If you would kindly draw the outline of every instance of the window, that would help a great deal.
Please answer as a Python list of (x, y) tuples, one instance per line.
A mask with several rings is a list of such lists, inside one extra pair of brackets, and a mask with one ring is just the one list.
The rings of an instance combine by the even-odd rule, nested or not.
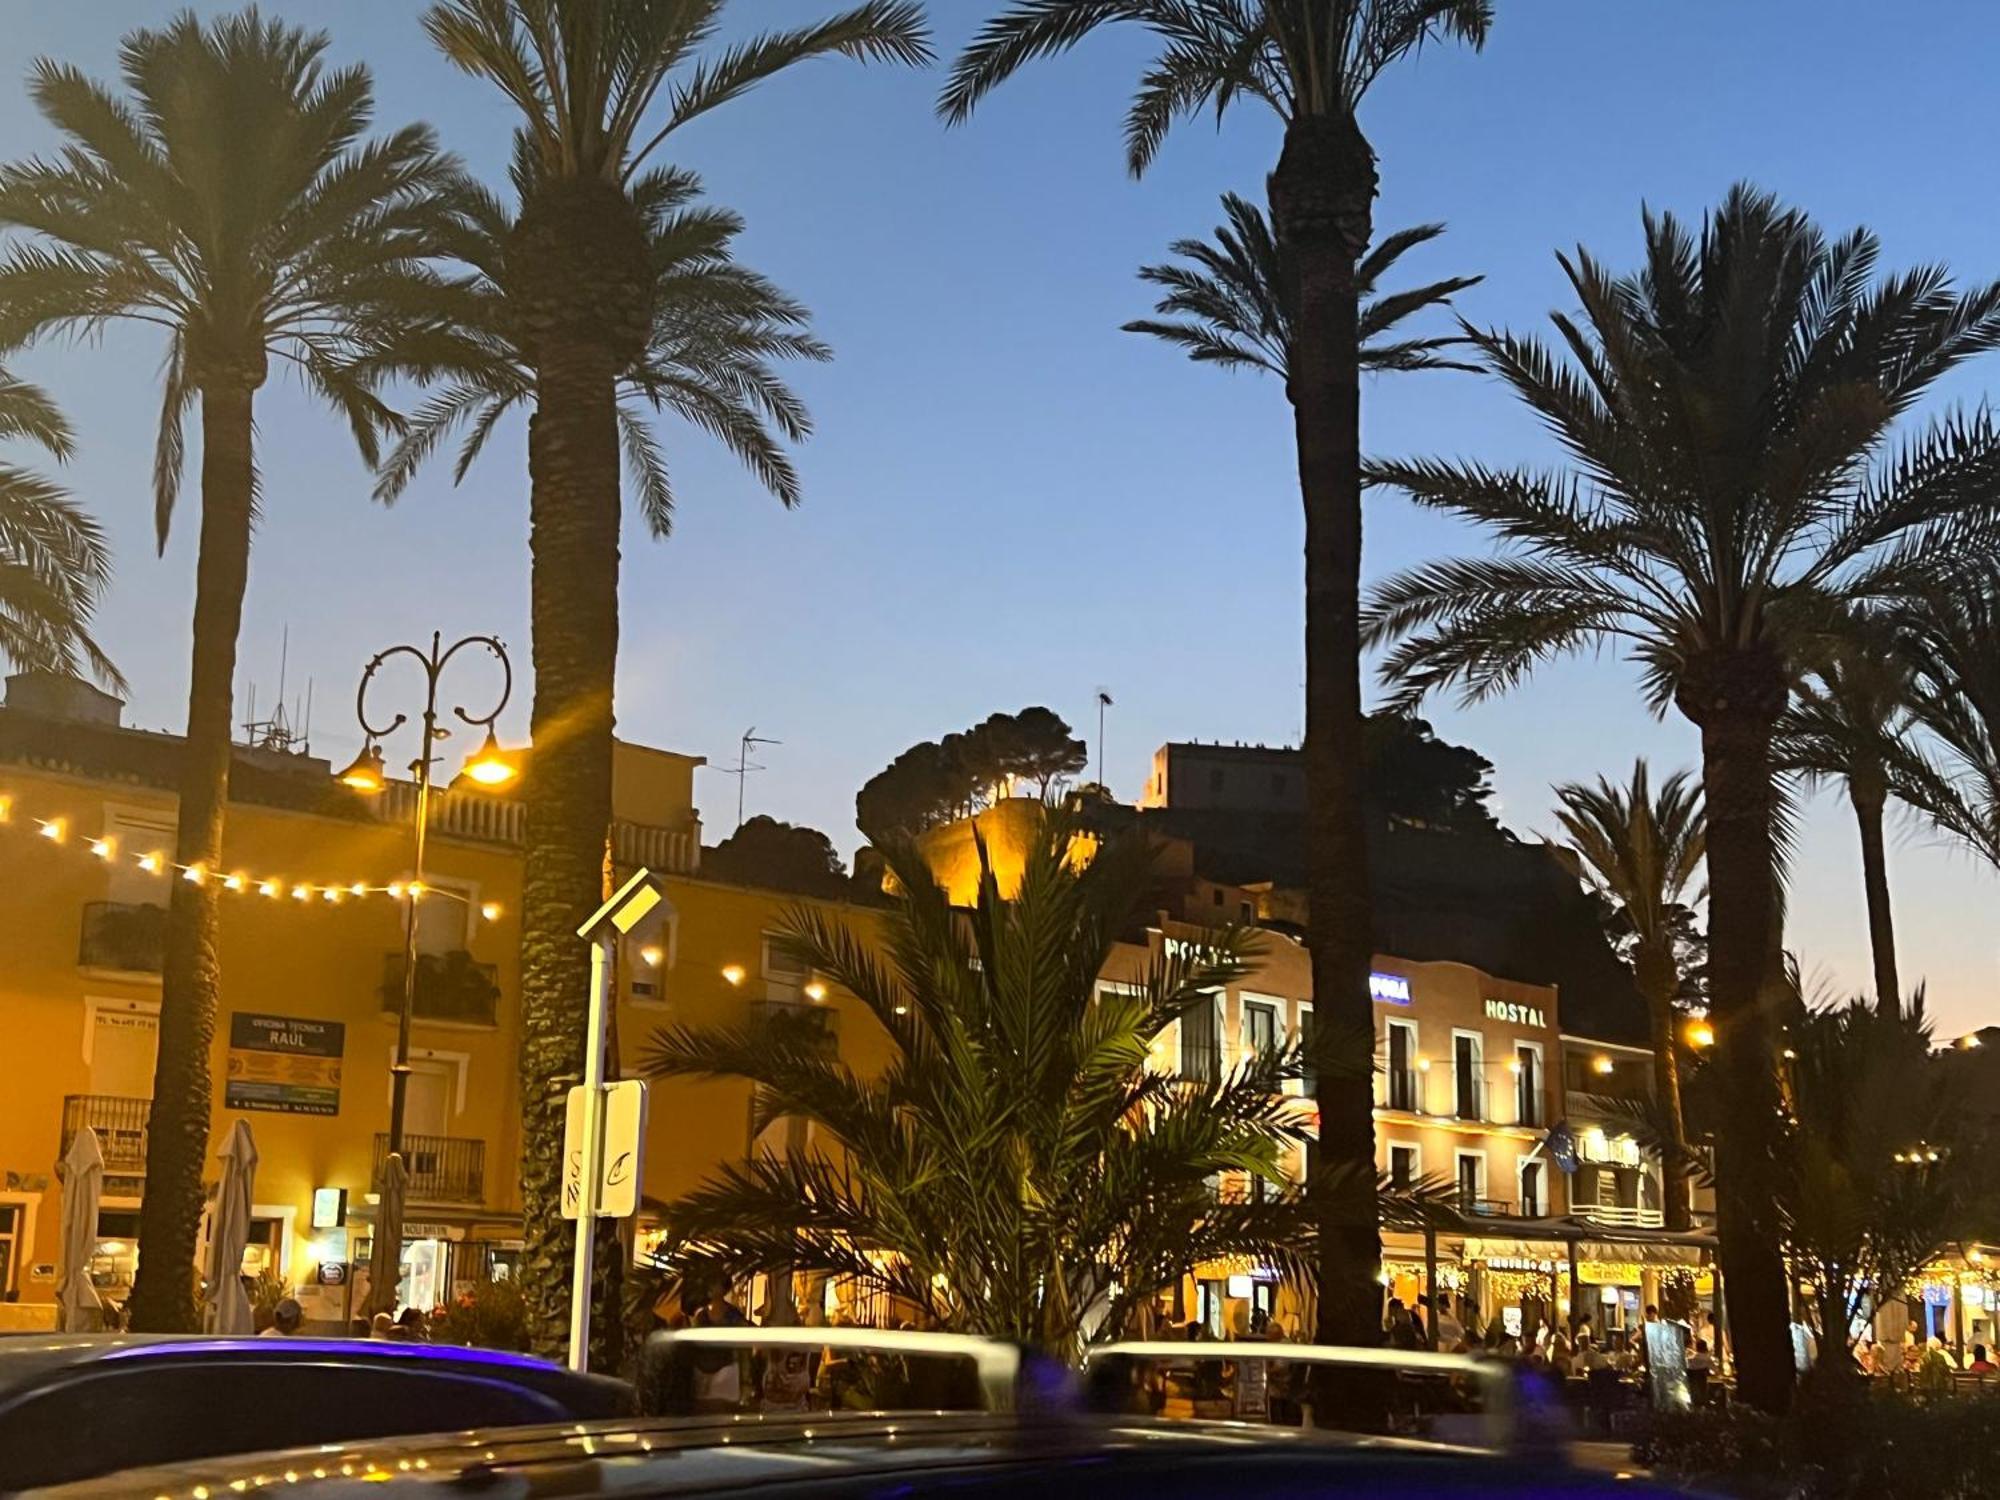
[(1253, 1057), (1275, 1050), (1277, 1046), (1278, 1020), (1278, 1009), (1275, 1003), (1245, 999), (1242, 1004), (1243, 1042), (1246, 1056)]
[(143, 871), (136, 862), (141, 855), (158, 852), (170, 860), (175, 850), (177, 822), (171, 811), (105, 808), (103, 833), (112, 843), (117, 856), (107, 862), (106, 898), (113, 902), (132, 905), (149, 904), (166, 907), (170, 894), (169, 875), (172, 868), (163, 865), (163, 871)]
[(1221, 1076), (1220, 1029), (1218, 1023), (1219, 996), (1210, 995), (1189, 1009), (1180, 1017), (1180, 1071), (1182, 1076), (1195, 1081), (1214, 1082)]
[(1313, 1008), (1308, 1004), (1302, 1003), (1299, 1008), (1298, 1025), (1298, 1038), (1302, 1051), (1302, 1067), (1301, 1092), (1306, 1097), (1317, 1097), (1315, 1064), (1313, 1052)]
[(425, 896), (416, 903), (416, 946), (420, 955), (443, 955), (467, 949), (468, 919), (477, 902), (477, 888), (466, 884), (427, 879)]
[(1520, 1164), (1519, 1212), (1523, 1218), (1539, 1218), (1545, 1213), (1543, 1202), (1543, 1164), (1539, 1162), (1524, 1162)]
[(1410, 1022), (1391, 1020), (1387, 1022), (1388, 1108), (1421, 1113), (1422, 1094), (1416, 1065), (1417, 1053), (1417, 1027)]
[(782, 939), (776, 934), (767, 932), (762, 935), (761, 971), (766, 984), (766, 996), (773, 999), (796, 999), (809, 979), (809, 968), (783, 945)]
[(1254, 918), (1254, 907), (1250, 901), (1239, 901), (1239, 919), (1248, 922)]
[(1406, 1190), (1414, 1184), (1420, 1175), (1420, 1151), (1418, 1145), (1393, 1143), (1389, 1146), (1389, 1174), (1391, 1186), (1400, 1190)]
[(1456, 1184), (1460, 1210), (1467, 1213), (1476, 1212), (1485, 1196), (1485, 1161), (1483, 1153), (1460, 1150), (1456, 1158)]
[(1477, 1120), (1485, 1119), (1482, 1041), (1480, 1034), (1473, 1032), (1453, 1032), (1453, 1059), (1455, 1102), (1455, 1113), (1460, 1119)]
[(1218, 908), (1224, 905), (1225, 901), (1225, 894), (1222, 888), (1218, 886), (1212, 889), (1212, 904)]
[(1542, 1104), (1543, 1085), (1542, 1050), (1538, 1044), (1522, 1042), (1517, 1044), (1514, 1069), (1516, 1091), (1517, 1123), (1535, 1127), (1545, 1122)]

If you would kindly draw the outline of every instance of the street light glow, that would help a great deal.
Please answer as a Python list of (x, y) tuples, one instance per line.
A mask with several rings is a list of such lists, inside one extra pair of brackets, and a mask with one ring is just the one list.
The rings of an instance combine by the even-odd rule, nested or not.
[(501, 746), (490, 724), (484, 743), (463, 768), (463, 774), (476, 783), (489, 787), (503, 785), (515, 779), (519, 772), (511, 756)]
[(371, 737), (351, 764), (340, 772), (338, 778), (343, 784), (356, 791), (370, 794), (382, 791), (386, 785), (383, 754)]
[(498, 921), (503, 911), (500, 903), (488, 901), (482, 904), (479, 909), (480, 918), (488, 922)]
[(740, 986), (745, 978), (745, 971), (741, 965), (735, 964), (730, 964), (723, 967), (721, 971), (723, 977), (727, 983), (733, 986)]
[(1690, 1023), (1686, 1033), (1689, 1044), (1698, 1049), (1704, 1049), (1715, 1044), (1715, 1034), (1711, 1024), (1702, 1020), (1697, 1020)]

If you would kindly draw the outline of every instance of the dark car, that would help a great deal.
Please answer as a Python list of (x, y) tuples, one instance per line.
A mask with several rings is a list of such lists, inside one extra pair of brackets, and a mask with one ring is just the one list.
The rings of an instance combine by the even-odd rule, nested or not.
[[(61, 1492), (75, 1497), (129, 1494), (202, 1500), (272, 1489), (315, 1495), (366, 1495), (422, 1489), (496, 1496), (770, 1494), (801, 1497), (951, 1497), (955, 1500), (1042, 1500), (1087, 1493), (1095, 1500), (1298, 1497), (1610, 1497), (1665, 1493), (1628, 1477), (1573, 1469), (1555, 1450), (1523, 1451), (1497, 1423), (1474, 1428), (1511, 1445), (1497, 1450), (1387, 1436), (1352, 1436), (1248, 1422), (1164, 1420), (1104, 1413), (1095, 1400), (1107, 1385), (1105, 1355), (1128, 1366), (1167, 1346), (1127, 1345), (1098, 1353), (1096, 1380), (1076, 1380), (999, 1343), (929, 1334), (871, 1334), (858, 1330), (717, 1328), (655, 1338), (646, 1350), (640, 1400), (682, 1399), (676, 1368), (691, 1355), (710, 1367), (714, 1355), (821, 1345), (828, 1358), (872, 1359), (883, 1365), (956, 1358), (968, 1368), (959, 1390), (986, 1411), (729, 1413), (464, 1432), (258, 1454), (108, 1476)], [(1394, 1360), (1366, 1351), (1280, 1346), (1287, 1359), (1499, 1387), (1493, 1371), (1444, 1356)], [(1196, 1347), (1203, 1356), (1264, 1358), (1267, 1350), (1215, 1343)]]
[(577, 1374), (528, 1356), (457, 1347), (364, 1340), (110, 1336), (29, 1336), (0, 1340), (0, 1493), (69, 1482), (115, 1471), (252, 1451), (444, 1431), (610, 1417), (630, 1410), (630, 1388), (622, 1382)]

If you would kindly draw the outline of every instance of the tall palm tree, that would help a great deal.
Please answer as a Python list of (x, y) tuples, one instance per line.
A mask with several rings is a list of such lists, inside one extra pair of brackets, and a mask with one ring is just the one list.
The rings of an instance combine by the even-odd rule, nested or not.
[[(1322, 1029), (1315, 1035), (1327, 1079), (1321, 1098), (1323, 1146), (1332, 1159), (1373, 1160), (1372, 1087), (1334, 1065), (1333, 1049), (1373, 1025), (1367, 978), (1373, 956), (1365, 816), (1359, 623), (1362, 530), (1360, 468), (1361, 293), (1356, 272), (1372, 240), (1376, 158), (1355, 117), (1365, 93), (1386, 68), (1430, 42), (1451, 39), (1482, 46), (1491, 21), (1491, 0), (1018, 0), (984, 26), (956, 63), (939, 105), (948, 120), (963, 121), (986, 94), (1032, 60), (1066, 51), (1104, 24), (1133, 21), (1151, 33), (1159, 48), (1128, 110), (1125, 136), (1129, 169), (1142, 175), (1175, 122), (1212, 106), (1220, 112), (1239, 99), (1259, 99), (1283, 121), (1284, 145), (1267, 185), (1275, 235), (1298, 279), (1288, 370), (1306, 534), (1306, 717), (1308, 944)], [(1379, 1338), (1380, 1286), (1364, 1268), (1380, 1260), (1380, 1231), (1373, 1212), (1350, 1213), (1323, 1204), (1317, 1337), (1324, 1342), (1370, 1343)]]
[[(0, 170), (0, 223), (30, 232), (0, 259), (0, 349), (125, 319), (161, 329), (167, 347), (154, 475), (156, 530), (163, 548), (179, 491), (186, 415), (198, 404), (201, 428), (201, 519), (186, 737), (180, 770), (176, 861), (199, 873), (219, 861), (229, 778), (232, 682), (258, 488), (253, 403), (276, 359), (346, 420), (369, 463), (395, 418), (374, 394), (400, 338), (425, 314), (436, 280), (425, 272), (435, 191), (449, 167), (423, 126), (365, 140), (374, 104), (366, 68), (325, 69), (326, 36), (260, 17), (254, 8), (205, 25), (190, 15), (126, 36), (121, 51), (124, 97), (60, 63), (39, 61), (31, 84), (36, 105), (68, 142), (60, 155)], [(210, 1055), (219, 986), (215, 882), (172, 881), (138, 1272), (131, 1303), (135, 1328), (171, 1330), (189, 1326), (211, 1096)]]
[[(1232, 368), (1258, 368), (1288, 383), (1298, 281), (1261, 208), (1231, 192), (1222, 199), (1227, 222), (1214, 230), (1213, 242), (1188, 238), (1174, 242), (1171, 253), (1190, 263), (1143, 266), (1140, 278), (1166, 290), (1155, 311), (1169, 317), (1128, 321), (1123, 331), (1150, 334), (1185, 350), (1191, 360)], [(1476, 373), (1474, 367), (1452, 360), (1444, 353), (1458, 343), (1456, 337), (1386, 338), (1403, 320), (1426, 308), (1447, 304), (1456, 293), (1480, 283), (1482, 276), (1452, 278), (1376, 297), (1378, 283), (1406, 252), (1443, 234), (1444, 225), (1426, 224), (1401, 230), (1380, 240), (1355, 267), (1362, 370), (1452, 369)]]
[(1901, 995), (1886, 858), (1885, 821), (1889, 796), (1898, 785), (1927, 784), (1935, 773), (1912, 743), (1911, 703), (1915, 685), (1908, 652), (1884, 621), (1862, 614), (1848, 623), (1849, 638), (1836, 641), (1796, 690), (1792, 704), (1777, 726), (1775, 757), (1778, 769), (1815, 782), (1834, 782), (1844, 787), (1858, 827), (1877, 1007), (1892, 1014), (1901, 1006)]
[(1503, 556), (1433, 562), (1383, 584), (1371, 599), (1367, 640), (1394, 644), (1384, 668), (1410, 702), (1449, 685), (1475, 701), (1511, 688), (1541, 662), (1607, 642), (1624, 645), (1642, 668), (1647, 700), (1659, 712), (1671, 705), (1700, 730), (1708, 828), (1709, 988), (1726, 1109), (1718, 1135), (1719, 1228), (1745, 1396), (1768, 1410), (1785, 1406), (1792, 1380), (1784, 1273), (1770, 1216), (1770, 1133), (1778, 1112), (1772, 1008), (1763, 1001), (1780, 951), (1775, 731), (1794, 683), (1853, 605), (1901, 596), (1945, 560), (1992, 548), (2000, 438), (1985, 417), (1931, 424), (1884, 464), (1893, 425), (1942, 373), (2000, 339), (2000, 286), (1958, 295), (1941, 267), (1875, 279), (1876, 240), (1862, 229), (1830, 243), (1804, 215), (1740, 185), (1694, 233), (1671, 215), (1645, 216), (1646, 268), (1618, 278), (1583, 251), (1562, 260), (1583, 316), (1554, 315), (1568, 360), (1529, 337), (1467, 330), (1483, 360), (1549, 427), (1575, 466), (1548, 472), (1426, 459), (1372, 464), (1371, 481), (1488, 527), (1512, 546)]
[(646, 164), (674, 132), (792, 65), (824, 54), (917, 63), (929, 56), (920, 8), (911, 0), (867, 0), (826, 20), (713, 48), (726, 0), (439, 0), (424, 14), (425, 31), (453, 64), (496, 85), (519, 112), (523, 143), (515, 178), (527, 191), (504, 241), (502, 278), (514, 340), (534, 378), (529, 450), (535, 768), (528, 796), (522, 922), (523, 1281), (535, 1348), (560, 1348), (569, 1309), (564, 1266), (572, 1233), (558, 1213), (565, 1091), (581, 1072), (589, 969), (575, 930), (601, 899), (610, 813), (620, 511), (619, 382), (641, 381), (661, 298), (646, 203), (658, 190)]
[(1676, 1019), (1684, 977), (1683, 959), (1695, 934), (1693, 904), (1700, 898), (1694, 890), (1705, 856), (1705, 827), (1700, 791), (1685, 771), (1671, 774), (1654, 793), (1646, 760), (1636, 760), (1629, 782), (1621, 787), (1600, 777), (1595, 787), (1573, 782), (1557, 786), (1557, 819), (1592, 883), (1616, 908), (1620, 939), (1649, 1015), (1654, 1066), (1654, 1090), (1668, 1149), (1662, 1152), (1667, 1228), (1684, 1231), (1691, 1225), (1686, 1133), (1682, 1107)]
[[(0, 462), (0, 657), (16, 670), (75, 676), (85, 669), (110, 686), (123, 688), (122, 679), (90, 634), (91, 615), (110, 575), (110, 555), (97, 524), (58, 487), (40, 474)], [(21, 439), (37, 444), (61, 461), (73, 453), (73, 433), (59, 411), (42, 390), (0, 369), (0, 440)]]
[[(930, 1310), (943, 1325), (1077, 1355), (1088, 1327), (1117, 1338), (1143, 1306), (1205, 1261), (1244, 1254), (1309, 1274), (1310, 1217), (1280, 1164), (1307, 1141), (1307, 1104), (1282, 1086), (1304, 1072), (1297, 1048), (1266, 1050), (1203, 1082), (1147, 1066), (1156, 1039), (1183, 1014), (1249, 973), (1256, 939), (1239, 929), (1217, 929), (1207, 946), (1162, 952), (1130, 989), (1100, 990), (1099, 975), (1148, 897), (1154, 853), (1140, 836), (1110, 839), (1087, 862), (1073, 859), (1078, 826), (1069, 814), (1049, 809), (1028, 837), (1015, 895), (1005, 896), (982, 841), (975, 902), (955, 909), (912, 841), (896, 836), (881, 846), (898, 880), (881, 933), (864, 935), (823, 908), (795, 907), (782, 931), (797, 956), (863, 1004), (893, 1044), (888, 1066), (864, 1079), (840, 1060), (818, 1027), (772, 1019), (728, 1027), (657, 1031), (641, 1063), (654, 1076), (737, 1078), (757, 1084), (760, 1116), (810, 1119), (826, 1146), (797, 1137), (782, 1153), (728, 1166), (669, 1207), (667, 1221), (676, 1256), (733, 1274), (829, 1274), (853, 1279)], [(1339, 1189), (1376, 1186), (1371, 1163), (1330, 1171)], [(1267, 1193), (1217, 1194), (1214, 1181), (1238, 1173), (1264, 1181)], [(1438, 1194), (1421, 1192), (1394, 1200), (1414, 1214)]]

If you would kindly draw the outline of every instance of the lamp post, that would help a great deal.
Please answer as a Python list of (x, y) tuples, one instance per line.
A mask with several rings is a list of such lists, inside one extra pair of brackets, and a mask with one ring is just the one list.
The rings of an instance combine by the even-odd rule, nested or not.
[(363, 793), (378, 793), (386, 787), (380, 742), (410, 720), (400, 711), (384, 725), (370, 719), (367, 708), (369, 688), (380, 668), (398, 656), (410, 656), (425, 673), (425, 696), (421, 716), (421, 752), (411, 766), (416, 786), (413, 871), (403, 890), (406, 902), (402, 986), (392, 1084), (389, 1154), (400, 1157), (403, 1149), (411, 1029), (416, 989), (417, 904), (424, 893), (423, 877), (432, 771), (439, 758), (435, 746), (451, 732), (439, 726), (439, 685), (446, 665), (467, 646), (484, 646), (502, 667), (502, 686), (492, 711), (477, 717), (456, 705), (451, 712), (468, 727), (487, 730), (483, 745), (466, 764), (463, 774), (477, 785), (490, 788), (506, 784), (518, 773), (498, 742), (493, 726), (511, 696), (511, 664), (503, 644), (494, 636), (472, 634), (445, 648), (435, 631), (428, 651), (403, 643), (375, 654), (363, 672), (356, 698), (357, 717), (366, 737), (362, 751), (338, 779)]

